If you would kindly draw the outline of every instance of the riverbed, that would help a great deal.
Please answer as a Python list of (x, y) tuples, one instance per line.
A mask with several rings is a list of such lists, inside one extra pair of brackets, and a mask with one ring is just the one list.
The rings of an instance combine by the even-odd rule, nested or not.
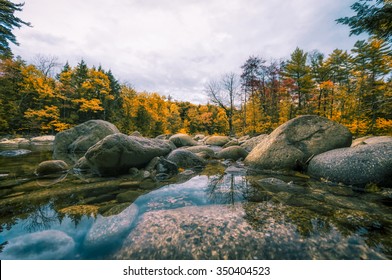
[(240, 162), (213, 161), (202, 170), (185, 170), (174, 178), (159, 181), (147, 178), (141, 184), (130, 175), (115, 177), (94, 177), (72, 172), (41, 178), (33, 174), (37, 164), (52, 157), (51, 151), (34, 151), (26, 154), (0, 157), (0, 259), (392, 259), (392, 189), (375, 186), (362, 189), (314, 180), (301, 173), (291, 174), (267, 174), (247, 171)]

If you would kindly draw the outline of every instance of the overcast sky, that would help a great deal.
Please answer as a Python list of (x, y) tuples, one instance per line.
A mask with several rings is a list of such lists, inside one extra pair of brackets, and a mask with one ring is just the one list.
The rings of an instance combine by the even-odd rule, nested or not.
[(349, 27), (335, 24), (335, 19), (352, 14), (350, 6), (355, 0), (161, 0), (25, 0), (24, 10), (16, 15), (24, 20), (31, 22), (33, 28), (24, 27), (14, 32), (21, 46), (13, 48), (13, 52), (30, 63), (37, 54), (56, 56), (62, 64), (68, 61), (73, 67), (83, 58), (90, 67), (102, 65), (105, 70), (111, 69), (114, 75), (122, 82), (128, 82), (139, 91), (157, 92), (164, 95), (172, 95), (175, 99), (203, 103), (208, 101), (203, 92), (204, 84), (210, 79), (228, 72), (240, 73), (240, 67), (250, 55), (258, 55), (268, 60), (282, 58), (287, 59), (297, 46), (307, 51), (318, 50), (328, 55), (335, 48), (350, 50), (358, 37), (349, 37)]

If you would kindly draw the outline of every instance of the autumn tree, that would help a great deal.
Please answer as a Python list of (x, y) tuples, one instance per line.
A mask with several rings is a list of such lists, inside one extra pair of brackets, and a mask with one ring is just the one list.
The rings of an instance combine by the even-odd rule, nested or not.
[(24, 25), (27, 26), (31, 26), (30, 22), (26, 22), (15, 16), (15, 12), (22, 11), (22, 6), (23, 8), (24, 3), (19, 4), (15, 4), (8, 0), (0, 0), (0, 56), (7, 57), (12, 57), (12, 52), (8, 43), (12, 43), (16, 45), (20, 45), (17, 41), (15, 36), (12, 31), (15, 28), (20, 28)]
[(224, 110), (228, 120), (229, 130), (229, 135), (235, 135), (234, 127), (233, 122), (233, 118), (235, 111), (235, 103), (238, 95), (239, 83), (239, 79), (235, 73), (227, 73), (222, 76), (220, 80), (213, 80), (209, 82), (205, 85), (205, 91), (209, 97), (212, 103), (215, 104)]

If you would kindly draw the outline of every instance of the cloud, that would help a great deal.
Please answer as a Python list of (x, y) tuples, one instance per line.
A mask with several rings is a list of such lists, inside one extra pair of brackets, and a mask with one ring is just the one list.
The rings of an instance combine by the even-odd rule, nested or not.
[(298, 46), (308, 51), (317, 49), (328, 54), (335, 48), (351, 49), (354, 39), (348, 37), (348, 27), (336, 25), (334, 21), (337, 17), (348, 14), (351, 0), (282, 0), (278, 1), (256, 0), (151, 0), (137, 1), (121, 0), (115, 1), (93, 0), (78, 1), (56, 0), (36, 0), (27, 2), (20, 17), (32, 23), (34, 27), (18, 30), (16, 35), (22, 46), (14, 48), (14, 52), (27, 60), (39, 53), (58, 56), (63, 62), (68, 61), (74, 65), (83, 57), (89, 65), (101, 65), (106, 69), (110, 68), (121, 81), (128, 81), (139, 90), (156, 91), (166, 94), (170, 93), (177, 99), (205, 102), (207, 98), (202, 95), (203, 83), (208, 79), (230, 71), (240, 72), (240, 67), (249, 55), (260, 55), (266, 58), (288, 58), (291, 52)]

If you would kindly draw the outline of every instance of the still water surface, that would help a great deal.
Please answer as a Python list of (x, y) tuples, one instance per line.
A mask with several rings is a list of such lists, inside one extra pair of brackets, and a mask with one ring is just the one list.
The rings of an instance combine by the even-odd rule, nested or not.
[(347, 187), (318, 182), (305, 177), (264, 174), (246, 175), (241, 169), (228, 173), (223, 173), (226, 167), (217, 162), (208, 166), (204, 170), (192, 175), (178, 177), (166, 182), (149, 182), (140, 185), (130, 176), (114, 178), (89, 178), (70, 173), (57, 177), (37, 179), (33, 173), (38, 163), (51, 158), (51, 152), (35, 152), (15, 157), (0, 156), (0, 259), (392, 259), (392, 189), (382, 189), (375, 187), (362, 191)]

